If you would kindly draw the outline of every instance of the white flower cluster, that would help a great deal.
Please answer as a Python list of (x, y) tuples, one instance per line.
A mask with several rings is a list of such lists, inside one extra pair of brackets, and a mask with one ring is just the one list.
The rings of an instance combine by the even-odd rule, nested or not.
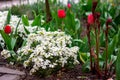
[[(31, 33), (28, 35), (26, 34), (24, 26), (22, 22), (23, 21), (21, 21), (17, 30), (19, 35), (23, 38), (27, 40), (26, 45), (18, 50), (17, 53), (16, 58), (17, 56), (17, 61), (19, 61), (23, 62), (24, 67), (29, 67), (31, 68), (30, 73), (32, 74), (40, 70), (40, 69), (45, 70), (50, 69), (54, 69), (59, 66), (60, 67), (66, 67), (66, 65), (68, 66), (70, 64), (74, 65), (78, 63), (77, 58), (77, 53), (79, 49), (79, 48), (75, 46), (76, 47), (70, 47), (71, 43), (72, 43), (71, 41), (72, 37), (67, 35), (63, 32), (56, 31), (54, 32), (47, 31), (43, 28), (39, 28), (39, 30), (37, 26), (31, 27), (33, 26), (27, 26), (26, 29)], [(11, 17), (10, 24), (8, 24), (12, 27), (12, 31), (14, 32), (16, 28), (18, 22), (21, 19), (16, 16), (12, 15)], [(3, 29), (6, 19), (8, 12), (6, 11), (4, 12), (0, 12), (0, 30)], [(2, 56), (6, 59), (11, 57), (10, 53), (9, 51), (4, 49), (1, 53)], [(0, 34), (0, 38), (1, 42), (4, 42), (1, 36)], [(31, 24), (33, 22), (32, 20), (28, 22)], [(27, 36), (29, 37), (24, 37)], [(36, 33), (33, 33), (34, 32)]]
[[(22, 20), (21, 20), (19, 25), (17, 29), (18, 34), (21, 38), (25, 39), (27, 35), (27, 33), (25, 31), (24, 26), (22, 22)], [(17, 25), (20, 19), (20, 18), (14, 15), (11, 15), (10, 24), (7, 25), (10, 25), (12, 27), (12, 31), (15, 32)], [(3, 30), (3, 28), (5, 25), (3, 24), (5, 24), (8, 12), (9, 11), (5, 11), (1, 12), (0, 10), (0, 30)], [(31, 27), (33, 26), (26, 26), (28, 27), (25, 26), (26, 29), (30, 32), (35, 32), (37, 28), (37, 26)], [(0, 44), (3, 48), (4, 46), (4, 41), (1, 35), (0, 36)], [(29, 24), (31, 25), (33, 21), (34, 20), (29, 20)], [(44, 22), (43, 19), (42, 22)]]
[(8, 11), (1, 12), (0, 10), (0, 30), (4, 28), (3, 27), (5, 23), (7, 17)]
[[(8, 11), (1, 12), (0, 10), (0, 30), (2, 30), (5, 23), (8, 12)], [(0, 34), (0, 44), (3, 48), (4, 46), (4, 42), (2, 36)]]
[(1, 53), (2, 56), (6, 59), (11, 57), (10, 52), (10, 51), (4, 49)]
[(18, 54), (20, 55), (19, 59), (17, 60), (21, 60), (20, 58), (24, 58), (22, 57), (26, 56), (30, 55), (29, 56), (24, 62), (24, 67), (28, 67), (32, 65), (32, 69), (31, 67), (30, 73), (32, 74), (40, 70), (41, 69), (46, 69), (53, 68), (51, 69), (58, 67), (56, 66), (65, 67), (65, 65), (69, 64), (69, 63), (74, 65), (78, 63), (77, 58), (77, 53), (79, 49), (79, 48), (75, 46), (76, 47), (73, 47), (69, 48), (68, 45), (71, 44), (71, 37), (67, 35), (63, 32), (57, 32), (59, 31), (51, 32), (47, 32), (46, 30), (42, 29), (36, 33), (32, 33), (29, 35), (28, 36), (26, 46), (23, 47), (17, 51), (17, 55)]
[[(0, 30), (4, 29), (3, 28), (7, 17), (8, 11), (5, 11), (1, 12), (0, 10)], [(12, 28), (14, 32), (15, 30), (15, 29), (17, 25), (18, 21), (19, 23), (20, 18), (14, 15), (11, 15), (10, 24), (9, 24)], [(24, 28), (24, 26), (21, 20), (20, 23), (20, 24), (18, 28), (18, 32), (24, 32), (25, 34)], [(29, 28), (27, 29), (31, 32), (33, 32), (34, 28), (32, 28), (30, 29), (31, 26), (30, 26), (29, 26), (25, 28)], [(30, 22), (29, 20), (30, 25), (32, 25), (30, 24), (34, 21), (32, 19)], [(43, 20), (42, 19), (42, 21), (43, 21)]]

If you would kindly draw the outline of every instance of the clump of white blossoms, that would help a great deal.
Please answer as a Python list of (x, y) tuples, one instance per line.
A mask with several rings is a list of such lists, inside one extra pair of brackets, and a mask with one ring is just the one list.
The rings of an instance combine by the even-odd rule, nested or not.
[[(36, 31), (38, 27), (36, 26), (32, 27), (34, 26), (31, 26), (32, 22), (33, 22), (33, 20), (29, 20), (29, 24), (31, 25), (28, 26), (24, 26), (22, 22), (22, 19), (21, 21), (20, 18), (15, 15), (11, 15), (10, 24), (7, 24), (11, 26), (13, 34), (14, 33), (15, 33), (16, 28), (19, 21), (20, 20), (20, 21), (19, 25), (17, 29), (17, 33), (21, 38), (26, 39), (27, 35), (26, 30), (25, 32), (25, 28), (31, 33)], [(3, 27), (5, 26), (6, 18), (7, 20), (8, 11), (0, 11), (0, 30), (3, 30)], [(5, 45), (3, 44), (5, 43), (0, 33), (0, 47), (1, 45), (3, 49)], [(44, 24), (44, 20), (40, 20), (43, 22)]]
[(9, 50), (5, 50), (5, 49), (1, 52), (1, 56), (2, 56), (6, 59), (10, 58), (11, 56), (10, 51)]
[[(52, 32), (48, 31), (48, 32), (44, 29), (42, 29), (36, 33), (32, 33), (29, 35), (28, 36), (26, 46), (23, 47), (18, 50), (17, 53), (19, 56), (17, 60), (19, 61), (23, 61), (24, 68), (25, 67), (31, 67), (30, 74), (35, 74), (33, 73), (41, 72), (42, 75), (42, 72), (41, 71), (45, 70), (47, 72), (52, 69), (56, 69), (59, 68), (59, 69), (63, 67), (70, 67), (68, 66), (74, 65), (78, 63), (77, 57), (77, 53), (79, 49), (77, 46), (71, 47), (68, 46), (71, 44), (71, 40), (72, 38), (64, 33), (65, 32), (57, 32), (59, 31)], [(23, 59), (24, 57), (24, 61)]]

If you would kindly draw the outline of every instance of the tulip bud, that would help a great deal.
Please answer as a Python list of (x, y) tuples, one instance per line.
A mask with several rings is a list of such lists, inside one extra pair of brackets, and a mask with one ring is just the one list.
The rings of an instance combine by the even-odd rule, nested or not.
[(58, 17), (61, 18), (65, 18), (66, 16), (65, 10), (61, 10), (63, 9), (59, 10), (58, 11)]
[(87, 18), (87, 22), (89, 25), (94, 24), (95, 20), (93, 14), (89, 14)]
[(71, 8), (71, 4), (69, 2), (67, 5), (68, 8)]
[(12, 31), (11, 26), (8, 25), (4, 27), (4, 31), (6, 34), (10, 34)]

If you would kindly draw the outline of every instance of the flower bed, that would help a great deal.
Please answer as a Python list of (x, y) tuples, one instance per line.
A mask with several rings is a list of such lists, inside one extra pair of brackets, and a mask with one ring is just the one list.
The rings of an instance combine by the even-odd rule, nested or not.
[[(18, 30), (18, 33), (19, 37), (23, 38), (23, 39), (26, 43), (16, 51), (11, 50), (7, 49), (3, 49), (3, 52), (2, 50), (1, 55), (11, 63), (14, 63), (23, 64), (25, 68), (29, 68), (30, 70), (30, 74), (37, 74), (44, 75), (42, 76), (48, 75), (54, 72), (59, 70), (64, 67), (65, 68), (71, 68), (75, 65), (79, 63), (77, 59), (77, 53), (79, 50), (79, 48), (77, 46), (71, 47), (71, 40), (72, 40), (71, 36), (65, 34), (64, 32), (58, 31), (50, 32), (52, 31), (47, 31), (43, 28), (42, 28), (27, 26), (26, 29), (29, 30), (30, 33), (28, 35), (25, 31), (24, 25), (23, 25), (21, 21), (20, 24), (17, 30)], [(15, 26), (16, 22), (19, 22), (20, 18), (19, 18), (15, 16), (10, 16), (12, 17), (9, 25), (14, 26)], [(6, 32), (7, 30), (8, 37), (11, 32), (10, 26), (6, 26), (5, 29)], [(16, 28), (17, 27), (12, 27), (12, 33), (14, 33)], [(0, 14), (5, 14), (8, 12), (3, 12)], [(6, 27), (9, 27), (10, 31), (8, 31), (8, 29)], [(3, 24), (1, 20), (2, 26), (3, 26), (4, 22)], [(20, 34), (21, 32), (22, 34), (22, 35)], [(8, 33), (9, 32), (9, 35)], [(1, 38), (2, 40), (2, 37)], [(4, 41), (3, 42), (4, 44)]]

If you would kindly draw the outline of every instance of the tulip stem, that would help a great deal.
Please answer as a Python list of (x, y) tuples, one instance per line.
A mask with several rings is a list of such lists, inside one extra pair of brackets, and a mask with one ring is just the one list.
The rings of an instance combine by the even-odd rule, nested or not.
[(108, 63), (107, 65), (108, 59), (108, 26), (105, 32), (106, 42), (106, 54), (105, 67), (105, 76), (107, 76), (108, 68), (107, 67)]
[(88, 43), (90, 51), (90, 68), (93, 73), (93, 66), (92, 57), (91, 46), (90, 33), (90, 26), (88, 24), (87, 28), (87, 32), (88, 30), (87, 35), (88, 39)]
[[(95, 67), (97, 72), (100, 77), (101, 75), (101, 74), (99, 66), (99, 38), (100, 30), (99, 26), (100, 27), (98, 22), (97, 25), (95, 25), (94, 29), (95, 27), (95, 32), (96, 44), (96, 52), (97, 58), (95, 62)], [(96, 24), (96, 23), (95, 22), (95, 24)]]

